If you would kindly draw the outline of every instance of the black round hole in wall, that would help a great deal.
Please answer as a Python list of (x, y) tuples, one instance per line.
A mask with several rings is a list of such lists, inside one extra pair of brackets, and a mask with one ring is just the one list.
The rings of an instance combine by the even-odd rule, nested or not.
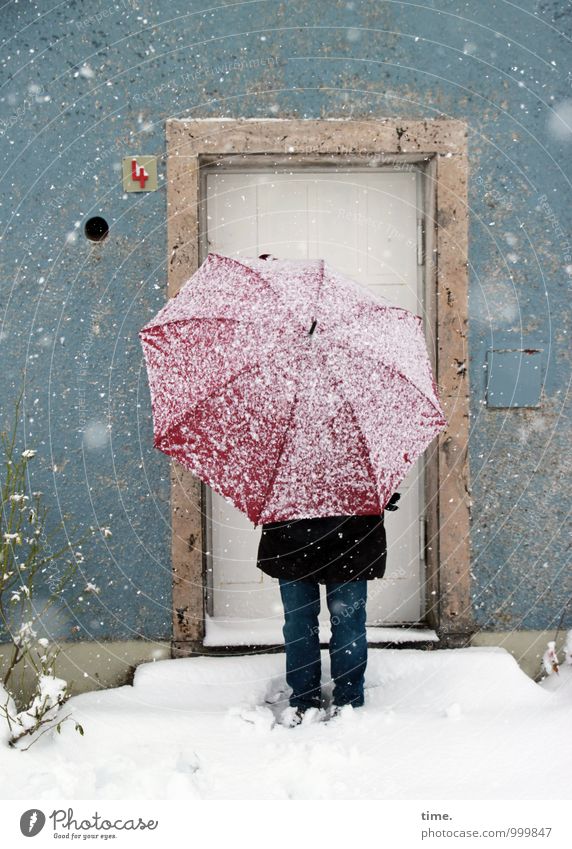
[(84, 226), (84, 231), (87, 238), (92, 241), (98, 242), (103, 240), (107, 237), (109, 230), (109, 226), (106, 220), (98, 215), (89, 219)]

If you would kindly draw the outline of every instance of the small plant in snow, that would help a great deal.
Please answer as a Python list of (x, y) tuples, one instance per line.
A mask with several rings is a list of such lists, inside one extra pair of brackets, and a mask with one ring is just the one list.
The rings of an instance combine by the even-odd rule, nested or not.
[(542, 661), (544, 669), (547, 674), (558, 673), (559, 671), (559, 666), (556, 649), (555, 648), (555, 641), (552, 640), (547, 642), (547, 648), (543, 656)]
[(567, 664), (572, 664), (572, 628), (567, 633), (565, 643), (564, 642), (565, 662)]
[[(61, 723), (70, 716), (58, 719), (61, 707), (70, 695), (68, 683), (55, 675), (55, 662), (60, 650), (45, 637), (38, 638), (38, 630), (45, 612), (61, 599), (62, 591), (73, 578), (83, 558), (80, 542), (67, 542), (55, 551), (49, 541), (61, 525), (48, 535), (45, 530), (47, 510), (43, 505), (41, 491), (26, 495), (28, 463), (37, 453), (32, 449), (17, 452), (16, 435), (21, 396), (16, 405), (16, 413), (12, 435), (1, 432), (4, 464), (1, 493), (2, 509), (0, 529), (0, 627), (9, 635), (12, 647), (2, 673), (0, 688), (0, 722), (3, 716), (9, 728), (9, 743), (14, 746), (22, 737), (33, 734), (41, 728), (45, 731), (54, 726), (59, 732)], [(32, 670), (35, 679), (31, 697), (26, 698), (23, 673), (25, 668)], [(42, 591), (44, 598), (40, 603), (35, 595), (37, 589)], [(15, 682), (18, 671), (21, 675), (20, 686)], [(76, 729), (83, 734), (83, 729), (76, 722)]]
[[(35, 689), (27, 706), (19, 711), (11, 694), (4, 690), (4, 703), (0, 708), (6, 720), (9, 731), (9, 745), (14, 746), (24, 737), (33, 735), (42, 728), (42, 733), (54, 727), (59, 733), (62, 722), (72, 718), (70, 714), (60, 717), (60, 709), (71, 695), (66, 681), (55, 676), (53, 669), (55, 658), (59, 652), (46, 638), (41, 638), (27, 648), (28, 659), (34, 653), (40, 670), (35, 683)], [(83, 735), (84, 731), (81, 725), (76, 722), (74, 727)], [(30, 747), (40, 735), (38, 735), (24, 750)]]

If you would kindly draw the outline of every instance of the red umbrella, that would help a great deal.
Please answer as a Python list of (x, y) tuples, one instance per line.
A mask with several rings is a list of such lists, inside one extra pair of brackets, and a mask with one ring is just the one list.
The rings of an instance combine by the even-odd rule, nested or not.
[(419, 315), (374, 297), (366, 288), (338, 273), (322, 260), (234, 259), (211, 252), (195, 274), (139, 333), (148, 370), (154, 426), (154, 446), (174, 458), (246, 514), (255, 525), (278, 520), (336, 515), (379, 515), (416, 459), (447, 424), (438, 398)]

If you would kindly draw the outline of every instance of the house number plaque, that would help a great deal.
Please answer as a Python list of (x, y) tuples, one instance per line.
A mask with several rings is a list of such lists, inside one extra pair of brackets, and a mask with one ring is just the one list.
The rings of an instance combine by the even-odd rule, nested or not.
[(157, 190), (157, 156), (150, 156), (134, 155), (122, 157), (122, 166), (123, 188), (125, 192), (132, 192), (153, 191)]

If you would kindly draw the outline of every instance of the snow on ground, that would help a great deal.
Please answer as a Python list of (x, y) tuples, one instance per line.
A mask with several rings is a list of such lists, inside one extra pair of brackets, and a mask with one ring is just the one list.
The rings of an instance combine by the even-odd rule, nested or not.
[[(538, 684), (528, 677), (509, 653), (499, 646), (443, 650), (370, 649), (366, 677), (366, 705), (332, 720), (289, 728), (275, 722), (287, 702), (272, 702), (285, 687), (283, 654), (172, 659), (140, 664), (132, 685), (77, 695), (64, 706), (86, 730), (82, 738), (69, 721), (62, 725), (62, 734), (47, 732), (25, 752), (0, 747), (1, 798), (119, 799), (124, 798), (271, 799), (564, 799), (572, 796), (570, 715), (572, 704), (572, 666), (565, 666)], [(331, 696), (328, 652), (322, 651), (323, 695)]]

